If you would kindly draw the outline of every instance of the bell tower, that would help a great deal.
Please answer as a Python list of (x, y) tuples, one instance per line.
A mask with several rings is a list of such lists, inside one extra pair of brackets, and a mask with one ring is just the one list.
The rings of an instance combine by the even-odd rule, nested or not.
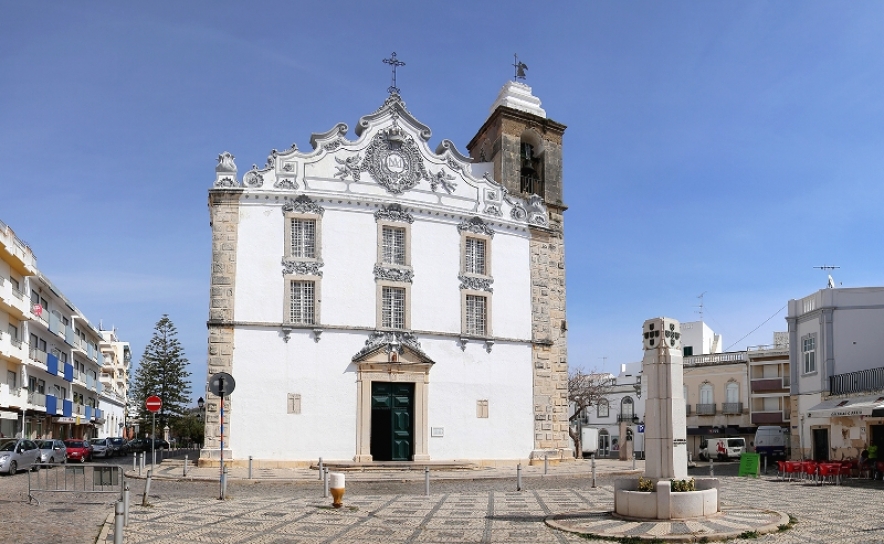
[(547, 118), (546, 113), (528, 85), (518, 81), (509, 81), (504, 85), (492, 106), (488, 118), (467, 146), (471, 158), (476, 162), (493, 163), (493, 179), (504, 186), (510, 194), (527, 200), (533, 195), (538, 195), (546, 205), (549, 215), (549, 226), (530, 225), (530, 254), (533, 370), (534, 374), (534, 449), (530, 458), (542, 462), (543, 457), (570, 458), (574, 454), (569, 445), (568, 396), (567, 327), (565, 308), (564, 210), (562, 176), (562, 141), (566, 126)]

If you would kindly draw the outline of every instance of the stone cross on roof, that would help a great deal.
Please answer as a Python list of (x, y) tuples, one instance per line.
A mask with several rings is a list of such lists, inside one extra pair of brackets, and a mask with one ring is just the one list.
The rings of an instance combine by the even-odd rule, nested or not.
[(400, 89), (396, 86), (397, 70), (398, 66), (403, 66), (406, 64), (398, 59), (395, 51), (391, 54), (391, 58), (383, 59), (383, 63), (391, 65), (392, 71), (392, 85), (388, 89), (388, 93), (393, 94), (399, 94)]

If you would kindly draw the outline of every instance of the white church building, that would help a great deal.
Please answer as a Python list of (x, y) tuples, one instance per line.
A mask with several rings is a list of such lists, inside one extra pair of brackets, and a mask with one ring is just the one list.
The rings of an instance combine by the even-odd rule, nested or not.
[[(239, 176), (233, 154), (221, 154), (209, 200), (213, 242), (207, 373), (229, 372), (237, 382), (235, 390), (224, 402), (224, 457), (235, 462), (252, 457), (257, 466), (306, 464), (318, 460), (352, 462), (461, 460), (476, 463), (571, 457), (567, 431), (567, 375), (562, 180), (562, 138), (566, 126), (549, 119), (527, 84), (508, 82), (463, 156), (448, 139), (430, 149), (431, 130), (411, 114), (395, 88), (378, 110), (358, 120), (352, 137), (346, 123), (311, 136), (311, 150), (273, 150), (263, 168), (254, 168)], [(220, 399), (207, 393), (207, 422), (203, 463), (220, 457)]]

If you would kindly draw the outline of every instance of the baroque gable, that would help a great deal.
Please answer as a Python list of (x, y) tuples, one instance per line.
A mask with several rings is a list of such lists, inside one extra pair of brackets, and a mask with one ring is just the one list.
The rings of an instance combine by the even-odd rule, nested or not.
[(393, 92), (376, 111), (359, 119), (355, 128), (356, 140), (348, 140), (349, 126), (341, 122), (326, 132), (312, 134), (310, 140), (312, 150), (302, 152), (294, 145), (284, 151), (272, 150), (264, 167), (252, 166), (238, 182), (233, 156), (226, 152), (220, 156), (214, 189), (236, 188), (251, 193), (286, 195), (289, 200), (296, 194), (308, 194), (314, 198), (335, 198), (345, 192), (350, 199), (399, 203), (422, 209), (453, 212), (482, 217), (487, 221), (547, 227), (550, 219), (545, 205), (538, 196), (527, 199), (510, 193), (492, 178), (487, 164), (476, 163), (459, 152), (450, 140), (444, 140), (432, 151), (427, 144), (433, 132), (412, 115), (399, 95)]

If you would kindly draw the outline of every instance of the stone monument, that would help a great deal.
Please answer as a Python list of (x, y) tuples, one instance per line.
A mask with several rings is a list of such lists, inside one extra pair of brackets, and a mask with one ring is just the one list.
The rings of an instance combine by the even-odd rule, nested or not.
[(680, 323), (673, 319), (663, 317), (646, 320), (643, 326), (643, 340), (644, 352), (642, 368), (643, 381), (647, 384), (647, 397), (645, 405), (645, 477), (653, 485), (654, 491), (639, 491), (639, 481), (634, 479), (620, 479), (615, 482), (615, 515), (631, 519), (644, 519), (679, 520), (706, 517), (720, 513), (717, 479), (695, 479), (695, 491), (672, 492), (671, 480), (687, 480), (687, 455), (685, 401), (683, 397), (683, 363), (680, 339)]

